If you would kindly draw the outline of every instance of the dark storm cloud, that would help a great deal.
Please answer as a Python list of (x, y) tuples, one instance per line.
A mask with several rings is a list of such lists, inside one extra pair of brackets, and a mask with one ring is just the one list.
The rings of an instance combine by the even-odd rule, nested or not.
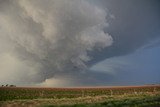
[(112, 35), (114, 42), (112, 46), (105, 49), (100, 52), (91, 53), (91, 54), (95, 59), (90, 62), (90, 66), (91, 65), (107, 58), (125, 55), (135, 51), (136, 50), (141, 47), (148, 44), (154, 40), (160, 37), (160, 13), (160, 9), (159, 4), (160, 6), (160, 1), (158, 0), (100, 0), (99, 2), (105, 7), (107, 7), (108, 11), (113, 14), (115, 18), (114, 19), (110, 21), (110, 26), (104, 30)]
[[(0, 80), (1, 83), (6, 83), (23, 85), (62, 86), (92, 85), (101, 85), (106, 84), (106, 80), (110, 83), (121, 80), (125, 74), (123, 72), (118, 76), (89, 71), (88, 67), (108, 58), (129, 54), (142, 47), (143, 47), (159, 37), (160, 29), (160, 18), (159, 7), (160, 3), (159, 0), (86, 0), (16, 0), (0, 0), (0, 67), (1, 71)], [(127, 79), (127, 78), (123, 80), (126, 81)]]
[(67, 74), (70, 77), (75, 77), (88, 68), (87, 62), (91, 59), (87, 52), (93, 52), (97, 49), (102, 49), (111, 45), (113, 41), (111, 36), (103, 31), (104, 27), (108, 25), (106, 18), (107, 14), (105, 10), (102, 8), (85, 0), (44, 0), (13, 0), (15, 1), (10, 0), (6, 1), (2, 0), (0, 6), (0, 61), (1, 74), (0, 79), (1, 83), (24, 84), (29, 84), (29, 85), (42, 83), (43, 81), (43, 85), (47, 85), (53, 82), (57, 85), (65, 80)]

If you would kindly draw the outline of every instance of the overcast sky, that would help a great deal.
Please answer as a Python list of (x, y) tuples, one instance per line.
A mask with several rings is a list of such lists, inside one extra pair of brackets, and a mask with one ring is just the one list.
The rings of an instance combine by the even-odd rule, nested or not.
[(33, 0), (0, 0), (0, 74), (0, 84), (13, 84), (19, 86), (37, 86), (58, 87), (81, 86), (128, 85), (160, 84), (160, 81), (160, 34), (160, 1), (158, 0)]

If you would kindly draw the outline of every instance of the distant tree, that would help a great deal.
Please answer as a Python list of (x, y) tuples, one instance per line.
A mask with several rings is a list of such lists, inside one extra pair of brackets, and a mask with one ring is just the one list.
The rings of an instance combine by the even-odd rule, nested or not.
[(7, 87), (10, 85), (6, 84), (6, 88)]
[(8, 87), (17, 87), (15, 85), (11, 85)]

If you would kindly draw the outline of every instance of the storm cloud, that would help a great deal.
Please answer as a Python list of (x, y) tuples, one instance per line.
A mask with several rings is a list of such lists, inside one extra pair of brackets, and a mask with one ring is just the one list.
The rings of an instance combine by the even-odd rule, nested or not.
[(102, 49), (111, 45), (113, 41), (112, 37), (107, 33), (105, 33), (103, 29), (108, 25), (106, 18), (107, 14), (104, 9), (96, 5), (85, 0), (46, 0), (47, 1), (41, 0), (13, 0), (1, 0), (0, 9), (0, 61), (1, 74), (0, 79), (1, 83), (26, 84), (32, 85), (33, 84), (40, 84), (44, 82), (48, 82), (48, 79), (55, 80), (54, 78), (61, 78), (66, 76), (64, 75), (70, 75), (72, 76), (77, 75), (82, 72), (83, 73), (89, 67), (85, 64), (92, 59), (88, 54), (88, 52), (93, 52), (97, 49)]
[(102, 5), (100, 6), (106, 7), (109, 12), (114, 15), (114, 19), (110, 20), (109, 19), (110, 24), (108, 28), (104, 30), (110, 33), (111, 34), (114, 41), (111, 47), (108, 47), (102, 50), (100, 53), (98, 52), (91, 53), (91, 57), (92, 56), (97, 58), (89, 62), (91, 66), (96, 63), (112, 57), (123, 56), (131, 53), (135, 51), (140, 48), (144, 47), (148, 45), (156, 43), (154, 41), (158, 42), (160, 37), (159, 32), (160, 34), (160, 20), (159, 22), (160, 16), (160, 12), (159, 14), (160, 9), (159, 4), (160, 6), (160, 1), (158, 0), (140, 0), (142, 1), (136, 0), (120, 0), (122, 1), (114, 0), (101, 0), (96, 2)]
[[(45, 0), (0, 0), (0, 74), (0, 84), (14, 84), (20, 86), (56, 86), (60, 87), (71, 86), (79, 86), (102, 85), (111, 84), (109, 85), (118, 84), (129, 83), (130, 78), (125, 76), (133, 73), (136, 77), (137, 73), (129, 72), (123, 68), (129, 62), (124, 62), (120, 59), (118, 63), (116, 57), (125, 56), (132, 53), (141, 48), (151, 48), (160, 44), (160, 35), (159, 37), (160, 27), (159, 0), (123, 0), (119, 1), (115, 0)], [(95, 72), (92, 68), (98, 65), (99, 67)], [(102, 61), (104, 61), (109, 61), (100, 65)], [(133, 77), (133, 80), (136, 84), (137, 82)], [(139, 77), (139, 81), (144, 78)], [(107, 66), (107, 74), (105, 71)], [(145, 72), (141, 72), (142, 75)], [(137, 72), (139, 72), (138, 68)]]

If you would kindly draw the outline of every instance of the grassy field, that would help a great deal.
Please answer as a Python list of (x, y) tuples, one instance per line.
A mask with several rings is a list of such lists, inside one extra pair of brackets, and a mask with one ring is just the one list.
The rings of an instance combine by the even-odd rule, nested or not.
[(58, 107), (56, 106), (69, 107), (156, 107), (160, 106), (160, 86), (158, 85), (152, 85), (150, 86), (140, 86), (120, 87), (105, 87), (85, 88), (35, 88), (15, 87), (10, 88), (8, 87), (1, 87), (0, 90), (0, 107)]

